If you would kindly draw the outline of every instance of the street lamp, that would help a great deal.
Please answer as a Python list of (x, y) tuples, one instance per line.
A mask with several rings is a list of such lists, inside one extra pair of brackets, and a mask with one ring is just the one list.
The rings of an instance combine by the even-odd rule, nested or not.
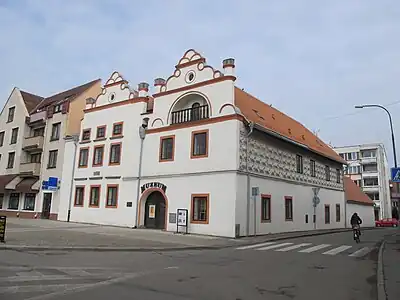
[(383, 107), (385, 106), (374, 104), (370, 104), (366, 105), (356, 105), (355, 108), (379, 108), (385, 110), (389, 118), (390, 127), (391, 131), (392, 143), (394, 159), (394, 165), (396, 169), (397, 167), (397, 159), (396, 154), (395, 139), (391, 115), (387, 108)]
[(70, 191), (68, 207), (67, 222), (70, 222), (71, 211), (73, 190), (73, 185), (75, 173), (76, 159), (77, 145), (79, 141), (79, 135), (67, 135), (64, 139), (64, 140), (69, 141), (73, 141), (74, 143), (74, 149), (73, 162), (71, 179), (70, 186)]

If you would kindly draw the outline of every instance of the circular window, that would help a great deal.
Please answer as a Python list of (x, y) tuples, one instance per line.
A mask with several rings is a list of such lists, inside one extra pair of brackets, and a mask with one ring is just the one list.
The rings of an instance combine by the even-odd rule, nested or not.
[(111, 93), (113, 94), (110, 94), (109, 98), (109, 102), (111, 102), (115, 100), (115, 93)]
[(186, 82), (189, 83), (193, 82), (195, 78), (195, 74), (194, 71), (189, 71), (186, 75)]

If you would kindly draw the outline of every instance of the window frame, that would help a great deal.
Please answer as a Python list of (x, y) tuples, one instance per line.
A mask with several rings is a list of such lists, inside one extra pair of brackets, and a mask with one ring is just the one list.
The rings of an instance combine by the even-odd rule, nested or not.
[[(16, 152), (14, 151), (10, 151), (12, 152), (8, 152), (7, 168), (5, 169), (13, 169), (15, 164), (15, 158)], [(13, 156), (11, 167), (10, 164), (10, 159), (12, 153), (13, 154), (12, 158)]]
[[(204, 193), (206, 194), (191, 194), (191, 206), (190, 219), (190, 223), (195, 224), (209, 224), (210, 214), (209, 209), (210, 205), (210, 197), (208, 193)], [(194, 217), (195, 209), (194, 211), (195, 206), (195, 202), (194, 204), (196, 198), (205, 198), (206, 200), (206, 220), (195, 220)]]
[[(50, 141), (56, 141), (60, 140), (61, 124), (61, 122), (56, 122), (58, 123), (53, 123), (51, 128), (50, 137)], [(58, 128), (57, 132), (57, 136), (55, 137), (53, 136), (54, 130), (54, 128)]]
[[(82, 142), (86, 142), (91, 140), (91, 128), (85, 128), (87, 129), (83, 129), (81, 135), (81, 140)], [(90, 133), (88, 135), (90, 136), (86, 139), (84, 138), (85, 134), (85, 132), (88, 133), (86, 132)]]
[[(330, 218), (331, 220), (330, 211), (330, 204), (325, 204), (324, 207), (324, 220), (325, 224), (330, 224)], [(327, 207), (328, 209), (328, 213), (329, 213), (327, 216)], [(327, 217), (328, 215), (328, 219)]]
[[(16, 128), (12, 128), (10, 141), (10, 145), (17, 144), (19, 131), (19, 127), (14, 127)], [(14, 132), (16, 132), (16, 133), (14, 136)], [(14, 138), (15, 136), (15, 140)]]
[(13, 122), (15, 118), (15, 115), (16, 107), (14, 106), (10, 107), (8, 109), (7, 123), (9, 123)]
[[(100, 125), (102, 126), (97, 126), (96, 131), (96, 139), (94, 140), (102, 140), (106, 139), (106, 132), (107, 134), (106, 130), (107, 126), (105, 125)], [(104, 129), (104, 136), (100, 136), (98, 135), (99, 133), (99, 129)]]
[[(36, 194), (34, 193), (25, 193), (24, 198), (23, 210), (26, 211), (33, 211), (35, 210)], [(27, 199), (28, 197), (27, 197), (28, 195), (31, 201), (33, 197), (33, 207), (32, 209), (28, 209), (27, 206)]]
[(303, 174), (304, 172), (303, 156), (299, 154), (296, 154), (296, 172), (299, 174)]
[(342, 182), (341, 179), (341, 171), (338, 167), (336, 170), (336, 183), (340, 183)]
[(316, 161), (312, 159), (310, 159), (310, 173), (311, 177), (316, 177)]
[[(10, 210), (19, 210), (20, 204), (21, 193), (17, 192), (13, 192), (9, 194), (9, 199), (7, 209)], [(11, 200), (12, 195), (16, 195), (17, 193), (18, 197), (17, 208), (12, 208), (10, 207), (10, 203), (12, 203)]]
[[(84, 206), (85, 194), (85, 186), (83, 185), (76, 185), (75, 188), (74, 203), (74, 207), (82, 207)], [(81, 204), (77, 204), (77, 195), (78, 195), (77, 191), (78, 189), (82, 189), (82, 202)]]
[[(99, 167), (103, 166), (104, 161), (105, 145), (103, 144), (101, 145), (95, 145), (94, 148), (93, 152), (92, 167)], [(101, 158), (101, 162), (99, 164), (95, 164), (96, 154), (96, 149), (101, 149), (103, 150)]]
[[(261, 194), (261, 223), (270, 223), (272, 219), (271, 204), (271, 195), (269, 194)], [(268, 200), (267, 203), (267, 210), (269, 214), (270, 215), (266, 217), (264, 213), (265, 209), (265, 201), (263, 200)]]
[[(89, 163), (89, 157), (90, 147), (81, 147), (79, 150), (78, 164), (78, 168), (87, 168)], [(87, 150), (87, 154), (86, 163), (85, 165), (81, 165), (82, 151), (85, 151), (83, 150)]]
[[(291, 196), (284, 196), (284, 201), (285, 217), (285, 221), (293, 221), (294, 217), (293, 214), (294, 211), (293, 206), (293, 197)], [(286, 209), (287, 205), (287, 201), (290, 201), (290, 210), (291, 218), (290, 216), (288, 217), (287, 211)]]
[[(58, 154), (58, 149), (54, 150), (49, 150), (49, 152), (47, 164), (47, 169), (52, 169), (57, 168)], [(54, 165), (50, 165), (50, 161), (51, 155), (52, 153), (56, 153), (55, 158), (55, 163)]]
[(336, 222), (340, 222), (341, 220), (341, 215), (340, 204), (336, 204), (335, 208), (336, 214)]
[[(98, 208), (100, 207), (101, 191), (101, 185), (90, 185), (89, 203), (89, 207), (92, 208)], [(97, 206), (96, 204), (92, 204), (93, 189), (98, 189), (98, 195)]]
[[(159, 162), (167, 162), (174, 161), (175, 147), (175, 135), (169, 135), (167, 136), (161, 136), (160, 139), (159, 156)], [(163, 153), (163, 144), (165, 140), (169, 140), (167, 139), (172, 139), (172, 157), (170, 158), (164, 158), (162, 157)]]
[[(119, 165), (121, 164), (122, 156), (122, 143), (120, 142), (116, 143), (112, 143), (110, 144), (109, 157), (109, 165), (112, 166)], [(120, 147), (119, 156), (118, 162), (112, 162), (111, 160), (112, 156), (112, 152), (113, 146), (118, 146)]]
[(331, 169), (329, 165), (325, 165), (325, 180), (327, 181), (331, 181)]
[[(123, 128), (124, 122), (120, 121), (122, 122), (119, 122), (113, 123), (112, 128), (112, 134), (111, 138), (119, 138), (123, 136)], [(121, 133), (117, 134), (115, 134), (115, 126), (117, 125), (121, 125)]]
[[(119, 185), (117, 184), (107, 184), (106, 199), (105, 207), (108, 208), (118, 208), (118, 204), (119, 190)], [(115, 205), (110, 205), (109, 206), (108, 201), (110, 190), (110, 188), (116, 188), (116, 196)]]
[[(190, 157), (191, 159), (206, 158), (209, 156), (209, 129), (203, 129), (205, 130), (192, 131), (191, 136), (191, 148)], [(205, 153), (203, 154), (196, 155), (194, 154), (195, 146), (194, 147), (195, 140), (195, 136), (199, 134), (203, 134), (204, 133), (206, 134), (205, 145)]]
[(0, 146), (1, 148), (4, 144), (5, 136), (5, 131), (1, 131), (0, 134)]

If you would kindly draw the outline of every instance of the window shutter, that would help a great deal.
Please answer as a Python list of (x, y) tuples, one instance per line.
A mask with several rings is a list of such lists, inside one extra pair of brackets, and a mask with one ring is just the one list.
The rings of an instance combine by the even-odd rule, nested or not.
[(62, 106), (62, 114), (66, 114), (69, 110), (69, 105), (70, 105), (69, 101), (67, 101), (63, 103)]

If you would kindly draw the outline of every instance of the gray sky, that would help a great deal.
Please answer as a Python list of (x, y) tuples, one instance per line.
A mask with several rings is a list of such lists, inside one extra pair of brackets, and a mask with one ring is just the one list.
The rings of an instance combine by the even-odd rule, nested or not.
[(389, 104), (394, 120), (394, 126), (400, 139), (400, 0), (343, 0), (327, 1), (319, 0), (285, 1), (281, 0), (237, 1), (136, 0), (50, 0), (32, 1), (0, 0), (0, 105), (5, 102), (14, 86), (44, 96), (60, 91), (96, 78), (107, 79), (114, 69), (120, 71), (133, 86), (142, 81), (153, 83), (154, 78), (170, 76), (178, 60), (188, 48), (194, 48), (206, 57), (209, 64), (220, 69), (222, 58), (235, 57), (239, 86), (301, 122), (312, 130), (319, 130), (319, 137), (335, 146), (384, 141), (392, 166), (392, 152), (387, 118), (383, 111), (371, 109), (355, 110), (353, 105), (363, 103)]

